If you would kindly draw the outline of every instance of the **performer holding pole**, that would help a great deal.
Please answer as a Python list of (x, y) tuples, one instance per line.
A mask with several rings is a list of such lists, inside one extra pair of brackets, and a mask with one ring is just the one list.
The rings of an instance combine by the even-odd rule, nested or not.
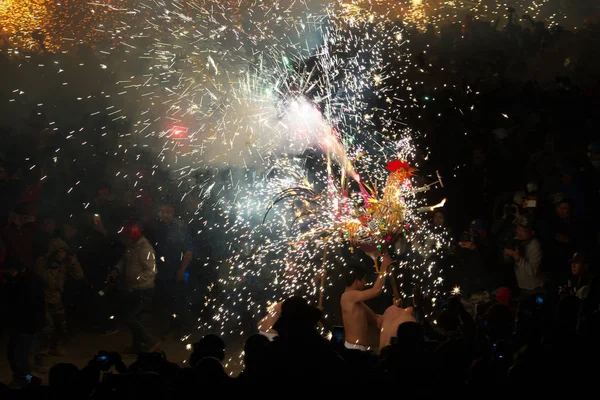
[(381, 295), (385, 282), (385, 278), (388, 273), (392, 260), (389, 254), (384, 254), (381, 268), (377, 268), (379, 276), (371, 288), (365, 289), (367, 281), (366, 277), (367, 273), (366, 269), (361, 265), (349, 266), (349, 271), (346, 280), (346, 288), (340, 299), (345, 336), (345, 348), (358, 349), (362, 351), (367, 351), (371, 349), (368, 343), (369, 325), (376, 325), (379, 330), (381, 328), (382, 316), (375, 313), (365, 302)]
[[(394, 275), (393, 272), (390, 267), (389, 275), (390, 281), (392, 288), (394, 300), (394, 303), (397, 303), (401, 301), (397, 283)], [(377, 257), (378, 256), (371, 256), (373, 259), (374, 263), (374, 267), (376, 271), (380, 276), (382, 274), (381, 273), (378, 262)], [(396, 261), (390, 261), (390, 265), (394, 263)]]

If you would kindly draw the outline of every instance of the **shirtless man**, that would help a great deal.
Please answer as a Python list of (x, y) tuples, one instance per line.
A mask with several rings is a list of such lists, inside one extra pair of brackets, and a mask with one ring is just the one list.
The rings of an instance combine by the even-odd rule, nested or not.
[(272, 328), (275, 323), (278, 319), (281, 313), (282, 302), (278, 302), (273, 304), (269, 306), (267, 315), (260, 320), (258, 324), (259, 333), (267, 338), (272, 341), (276, 337), (278, 333)]
[(391, 338), (395, 336), (399, 325), (405, 322), (411, 321), (416, 322), (416, 320), (413, 314), (413, 307), (402, 308), (402, 304), (400, 300), (396, 300), (394, 304), (386, 309), (382, 317), (382, 321), (380, 335), (379, 350), (386, 346), (391, 344)]
[(355, 268), (346, 279), (346, 288), (340, 299), (345, 336), (345, 347), (351, 349), (358, 349), (364, 351), (369, 350), (368, 341), (368, 325), (376, 325), (379, 329), (381, 326), (382, 316), (374, 313), (364, 302), (378, 296), (382, 293), (385, 281), (385, 277), (392, 261), (389, 255), (385, 253), (380, 269), (382, 271), (372, 287), (368, 289), (364, 289), (367, 282), (366, 277), (367, 271), (361, 268)]

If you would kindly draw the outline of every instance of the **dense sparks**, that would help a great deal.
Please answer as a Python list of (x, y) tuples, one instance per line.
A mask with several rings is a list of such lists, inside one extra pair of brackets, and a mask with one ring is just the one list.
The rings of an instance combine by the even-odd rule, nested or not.
[[(205, 267), (218, 269), (204, 302), (215, 310), (213, 321), (199, 320), (199, 330), (218, 330), (223, 334), (241, 333), (245, 315), (255, 319), (265, 314), (268, 305), (298, 291), (314, 301), (347, 270), (347, 250), (388, 245), (401, 259), (392, 274), (399, 282), (422, 285), (432, 301), (443, 291), (443, 269), (439, 262), (451, 244), (448, 231), (430, 228), (423, 214), (443, 204), (442, 198), (437, 205), (428, 204), (421, 194), (442, 184), (440, 176), (422, 176), (418, 170), (398, 182), (388, 193), (400, 210), (373, 207), (383, 203), (390, 171), (385, 167), (396, 160), (418, 169), (428, 150), (416, 148), (418, 136), (403, 120), (403, 110), (417, 104), (406, 73), (410, 58), (409, 28), (428, 29), (471, 13), (474, 19), (491, 19), (504, 14), (507, 6), (494, 1), (380, 1), (294, 2), (197, 0), (193, 1), (152, 1), (133, 7), (126, 1), (104, 1), (96, 3), (11, 0), (0, 2), (0, 25), (5, 46), (27, 50), (59, 52), (78, 42), (92, 45), (102, 58), (97, 79), (112, 84), (113, 90), (75, 94), (78, 104), (93, 96), (106, 98), (106, 109), (92, 111), (90, 115), (104, 114), (109, 122), (128, 122), (129, 131), (120, 134), (117, 153), (137, 160), (143, 152), (153, 155), (152, 173), (136, 172), (135, 181), (151, 180), (156, 170), (166, 170), (183, 192), (181, 199), (203, 227), (199, 233), (210, 237), (217, 249)], [(85, 80), (58, 60), (40, 67), (70, 77), (70, 83)], [(66, 139), (78, 141), (85, 150), (87, 130), (69, 130)], [(547, 0), (520, 9), (534, 17), (542, 16)], [(551, 14), (547, 21), (560, 23), (564, 14)], [(11, 102), (28, 93), (16, 87)], [(114, 177), (127, 177), (119, 169)], [(76, 16), (66, 24), (67, 15)]]
[(140, 9), (133, 8), (126, 10), (119, 8), (127, 3), (120, 0), (104, 0), (100, 2), (73, 0), (56, 1), (52, 0), (2, 0), (0, 4), (0, 41), (4, 41), (9, 46), (30, 51), (42, 51), (55, 53), (75, 48), (80, 45), (93, 46), (103, 46), (118, 43), (122, 39), (120, 34), (132, 17), (140, 13)]
[[(16, 49), (57, 52), (71, 49), (80, 44), (102, 47), (113, 47), (128, 40), (127, 32), (141, 21), (152, 19), (152, 15), (170, 8), (173, 13), (188, 19), (195, 19), (198, 12), (210, 17), (214, 22), (223, 24), (224, 30), (235, 29), (242, 30), (248, 27), (248, 15), (259, 33), (256, 38), (273, 33), (272, 23), (285, 24), (291, 10), (304, 8), (308, 16), (319, 0), (298, 2), (276, 2), (272, 3), (254, 0), (222, 1), (203, 0), (191, 1), (166, 1), (136, 2), (129, 0), (103, 0), (99, 1), (73, 0), (54, 1), (48, 0), (2, 0), (0, 4), (0, 41)], [(504, 16), (508, 7), (514, 7), (517, 13), (531, 16), (534, 20), (543, 19), (550, 25), (559, 25), (575, 26), (574, 22), (568, 16), (566, 5), (556, 6), (557, 1), (549, 0), (531, 1), (519, 0), (506, 3), (490, 0), (360, 0), (344, 1), (338, 0), (337, 17), (343, 17), (351, 24), (358, 22), (373, 22), (383, 16), (391, 20), (402, 20), (406, 25), (423, 31), (431, 27), (438, 33), (444, 23), (459, 21), (467, 14), (474, 20), (493, 21)], [(255, 9), (260, 9), (261, 13), (251, 14)]]
[(560, 24), (564, 25), (569, 22), (566, 11), (566, 6), (556, 8), (556, 2), (549, 0), (542, 0), (533, 2), (525, 0), (506, 2), (487, 0), (416, 0), (394, 1), (385, 0), (365, 1), (358, 0), (351, 3), (345, 7), (357, 18), (361, 18), (361, 11), (368, 10), (367, 14), (362, 13), (362, 17), (370, 20), (374, 18), (369, 11), (384, 12), (396, 19), (402, 20), (408, 25), (424, 31), (431, 27), (436, 32), (440, 32), (442, 26), (450, 22), (461, 21), (467, 14), (472, 20), (495, 21), (504, 17), (508, 8), (513, 8), (521, 14), (527, 14), (535, 20), (542, 18), (550, 25)]
[[(245, 313), (256, 317), (264, 314), (266, 305), (294, 293), (301, 293), (316, 301), (321, 285), (318, 278), (324, 270), (335, 270), (328, 277), (328, 286), (347, 270), (344, 249), (391, 246), (403, 236), (410, 243), (409, 232), (420, 212), (432, 209), (418, 195), (429, 188), (408, 175), (384, 190), (389, 173), (386, 163), (401, 159), (418, 169), (412, 132), (401, 119), (401, 111), (411, 100), (411, 86), (404, 75), (409, 55), (404, 27), (384, 14), (373, 14), (373, 19), (361, 19), (345, 13), (346, 4), (321, 7), (308, 14), (301, 3), (286, 8), (256, 3), (248, 10), (249, 21), (229, 20), (222, 14), (207, 11), (206, 5), (191, 15), (182, 14), (183, 3), (151, 18), (143, 33), (132, 35), (127, 52), (144, 60), (145, 72), (121, 81), (126, 98), (135, 87), (133, 100), (139, 107), (132, 137), (143, 144), (153, 143), (162, 148), (157, 159), (162, 168), (170, 170), (186, 189), (186, 199), (196, 199), (198, 215), (207, 224), (204, 231), (225, 242), (222, 258), (216, 259), (218, 272), (216, 321), (201, 321), (207, 329), (219, 328), (223, 334), (239, 331)], [(442, 281), (440, 270), (407, 261), (393, 275), (407, 275), (427, 287), (431, 296)], [(362, 216), (370, 215), (370, 222), (360, 229), (352, 226)]]

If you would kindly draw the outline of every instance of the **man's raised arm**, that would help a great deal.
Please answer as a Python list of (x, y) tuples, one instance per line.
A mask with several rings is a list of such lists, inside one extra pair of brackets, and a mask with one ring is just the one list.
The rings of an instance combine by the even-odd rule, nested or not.
[(391, 258), (388, 253), (382, 256), (382, 262), (378, 278), (376, 280), (371, 288), (365, 290), (359, 291), (353, 291), (348, 294), (351, 300), (356, 303), (361, 302), (367, 301), (381, 295), (385, 282), (385, 278), (388, 272), (389, 267), (392, 262)]

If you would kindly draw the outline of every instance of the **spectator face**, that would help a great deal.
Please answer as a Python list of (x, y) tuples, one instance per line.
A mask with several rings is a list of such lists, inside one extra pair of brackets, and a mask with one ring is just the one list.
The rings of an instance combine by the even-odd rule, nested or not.
[(162, 223), (166, 224), (171, 223), (174, 217), (174, 208), (169, 205), (165, 205), (160, 208), (159, 213), (159, 219)]
[(572, 182), (572, 177), (569, 173), (563, 172), (561, 175), (561, 184), (566, 185), (570, 185)]
[(67, 255), (67, 251), (64, 249), (59, 249), (57, 252), (56, 261), (61, 262), (65, 259)]
[(571, 265), (572, 274), (575, 276), (580, 276), (586, 273), (587, 267), (582, 261), (574, 261)]
[(521, 208), (522, 209), (528, 208), (527, 207), (527, 197), (525, 196), (521, 197), (517, 198), (519, 199), (515, 199), (515, 204)]
[(358, 288), (356, 289), (360, 290), (363, 290), (365, 287), (367, 283), (367, 278), (366, 276), (361, 279), (356, 281), (359, 282)]
[(0, 166), (0, 182), (4, 182), (8, 181), (9, 177), (8, 170), (4, 167)]
[(524, 242), (530, 240), (533, 236), (533, 230), (519, 226), (517, 226), (516, 233), (518, 240)]
[(570, 216), (571, 211), (570, 206), (569, 204), (565, 202), (560, 202), (556, 207), (556, 213), (559, 218), (564, 219), (568, 219)]
[(443, 213), (439, 212), (436, 212), (433, 216), (433, 225), (436, 227), (443, 227), (445, 222), (445, 218)]

